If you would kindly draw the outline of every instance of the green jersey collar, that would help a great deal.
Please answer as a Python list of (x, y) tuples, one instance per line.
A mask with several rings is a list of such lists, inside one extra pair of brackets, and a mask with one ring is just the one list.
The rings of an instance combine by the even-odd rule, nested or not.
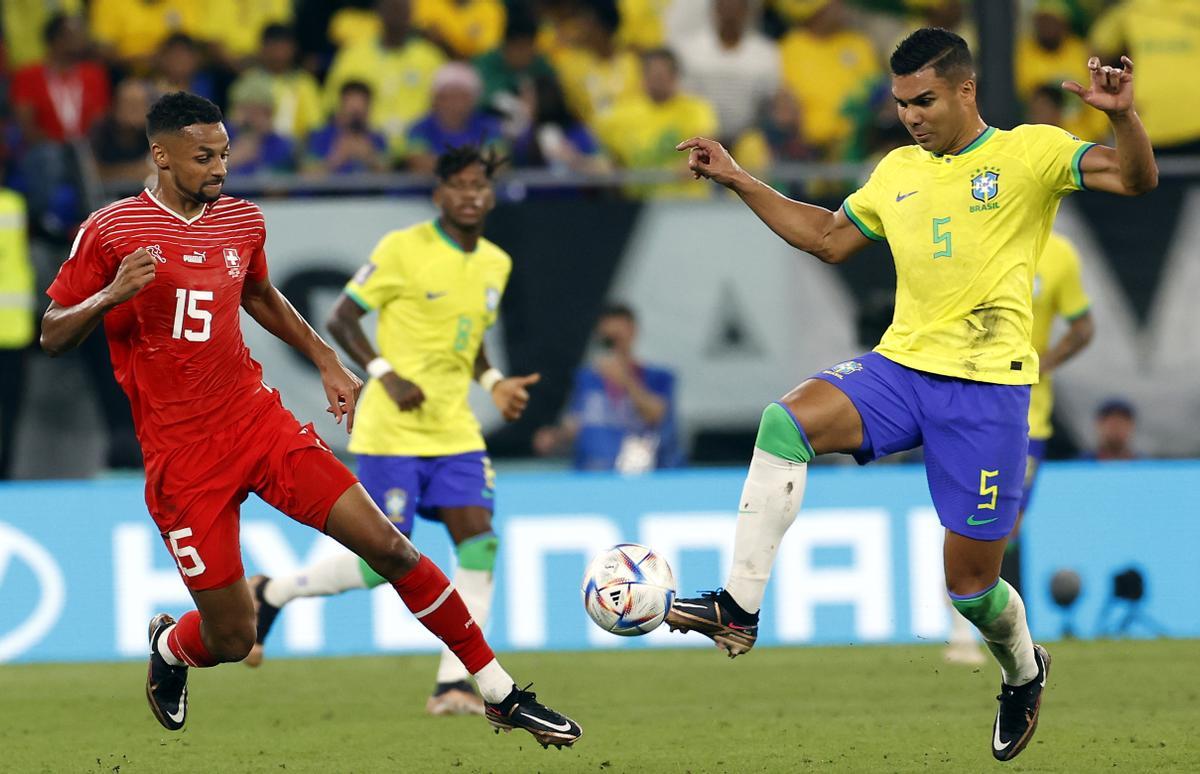
[(931, 154), (936, 158), (940, 158), (944, 156), (963, 156), (973, 151), (978, 148), (994, 135), (996, 131), (995, 127), (987, 126), (985, 130), (966, 146), (956, 153), (941, 154), (937, 153)]

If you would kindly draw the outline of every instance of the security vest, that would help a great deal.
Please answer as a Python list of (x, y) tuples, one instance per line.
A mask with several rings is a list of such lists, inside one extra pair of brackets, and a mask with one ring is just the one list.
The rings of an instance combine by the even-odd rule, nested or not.
[(26, 211), (24, 199), (15, 191), (0, 188), (0, 348), (14, 349), (26, 346), (34, 339), (34, 292), (35, 276), (29, 253), (26, 226)]

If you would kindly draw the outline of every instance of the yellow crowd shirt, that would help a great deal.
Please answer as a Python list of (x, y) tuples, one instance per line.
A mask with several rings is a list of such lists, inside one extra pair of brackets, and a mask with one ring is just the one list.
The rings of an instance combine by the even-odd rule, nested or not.
[(610, 59), (601, 59), (589, 51), (578, 48), (563, 48), (553, 56), (552, 62), (561, 82), (563, 91), (568, 103), (583, 122), (595, 128), (596, 120), (608, 112), (620, 101), (632, 99), (641, 93), (641, 67), (637, 55), (627, 51), (619, 52)]
[(607, 152), (624, 167), (634, 169), (672, 169), (680, 171), (680, 182), (633, 186), (629, 192), (635, 195), (690, 197), (709, 197), (712, 190), (705, 186), (697, 186), (681, 165), (679, 152), (675, 150), (676, 144), (689, 137), (700, 135), (711, 136), (717, 132), (717, 117), (713, 106), (702, 98), (684, 94), (678, 94), (665, 102), (655, 103), (644, 95), (621, 102), (599, 121), (597, 133)]
[(957, 154), (937, 155), (912, 144), (892, 151), (880, 162), (865, 185), (847, 198), (842, 209), (867, 238), (888, 242), (895, 261), (897, 280), (895, 315), (876, 350), (901, 365), (928, 372), (976, 381), (1003, 384), (1032, 384), (1038, 380), (1038, 359), (1032, 343), (1032, 287), (1037, 259), (1044, 247), (1062, 197), (1083, 187), (1080, 160), (1092, 145), (1054, 126), (1022, 125), (1008, 131), (989, 128)]
[(503, 36), (506, 20), (505, 4), (499, 0), (472, 0), (462, 3), (451, 0), (416, 0), (413, 11), (413, 23), (416, 28), (440, 37), (459, 56), (469, 58), (485, 53), (499, 45)]
[(494, 323), (511, 268), (511, 257), (492, 242), (481, 238), (474, 251), (466, 253), (433, 221), (389, 233), (379, 242), (368, 262), (345, 287), (345, 293), (366, 311), (378, 311), (377, 347), (398, 375), (420, 386), (426, 401), (415, 411), (402, 412), (375, 378), (368, 381), (360, 399), (349, 447), (352, 453), (397, 456), (443, 456), (485, 449), (479, 423), (469, 408), (467, 398), (484, 332)]
[[(1079, 256), (1074, 246), (1065, 237), (1051, 233), (1038, 261), (1033, 286), (1033, 319), (1032, 344), (1039, 355), (1049, 348), (1052, 326), (1056, 317), (1072, 320), (1086, 313), (1090, 307), (1090, 300), (1083, 289)], [(1046, 374), (1032, 387), (1029, 418), (1030, 438), (1045, 439), (1052, 435), (1051, 417), (1053, 405), (1053, 374)]]
[[(871, 38), (861, 33), (847, 29), (825, 37), (816, 36), (797, 27), (780, 41), (780, 60), (784, 84), (800, 103), (804, 137), (808, 142), (830, 148), (846, 138), (853, 128), (851, 119), (842, 113), (848, 99), (881, 73)], [(818, 64), (814, 74), (814, 62)]]
[[(1073, 80), (1085, 85), (1089, 82), (1088, 60), (1091, 54), (1083, 40), (1074, 36), (1067, 37), (1055, 52), (1047, 51), (1039, 46), (1031, 33), (1019, 40), (1015, 54), (1015, 83), (1018, 96), (1027, 103), (1037, 87), (1047, 85), (1060, 89), (1062, 81)], [(1109, 122), (1104, 113), (1088, 106), (1074, 94), (1064, 93), (1064, 101), (1062, 127), (1079, 137), (1091, 141), (1101, 141), (1109, 133)]]
[(1096, 52), (1106, 54), (1127, 53), (1135, 63), (1135, 89), (1137, 110), (1154, 145), (1167, 147), (1200, 139), (1200, 81), (1192, 76), (1200, 62), (1200, 4), (1192, 0), (1128, 0), (1111, 9), (1095, 22), (1089, 33), (1089, 41)]

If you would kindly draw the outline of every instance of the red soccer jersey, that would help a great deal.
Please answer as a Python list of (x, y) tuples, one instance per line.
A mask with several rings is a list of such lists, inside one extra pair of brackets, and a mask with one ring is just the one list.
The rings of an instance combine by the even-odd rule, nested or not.
[(256, 204), (224, 195), (188, 221), (164, 206), (147, 191), (94, 212), (81, 227), (69, 256), (46, 293), (61, 306), (77, 305), (112, 282), (123, 257), (145, 247), (157, 260), (155, 279), (136, 296), (111, 310), (103, 320), (116, 378), (130, 399), (137, 435), (147, 455), (203, 440), (210, 433), (273, 399), (272, 390), (263, 383), (261, 366), (252, 359), (241, 332), (239, 311), (244, 281), (260, 281), (267, 276), (264, 217)]

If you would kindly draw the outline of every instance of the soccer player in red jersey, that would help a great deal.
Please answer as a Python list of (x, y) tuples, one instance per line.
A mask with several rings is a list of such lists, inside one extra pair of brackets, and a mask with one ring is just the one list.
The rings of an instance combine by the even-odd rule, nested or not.
[(53, 301), (43, 319), (41, 346), (53, 356), (74, 348), (103, 320), (116, 377), (130, 399), (146, 466), (146, 502), (197, 608), (176, 620), (163, 613), (151, 619), (147, 697), (155, 717), (170, 731), (183, 728), (187, 710), (187, 669), (243, 660), (256, 640), (256, 620), (239, 548), (239, 506), (251, 491), (295, 520), (325, 532), (354, 552), (391, 583), (410, 610), (455, 653), (476, 679), (486, 706), (486, 718), (498, 731), (522, 728), (544, 745), (571, 745), (582, 733), (577, 723), (537, 702), (533, 692), (519, 689), (499, 664), (460, 597), (443, 573), (390, 524), (355, 478), (326, 447), (311, 424), (301, 425), (264, 380), (241, 335), (239, 309), (310, 359), (319, 370), (331, 413), (350, 428), (361, 383), (270, 282), (264, 250), (265, 228), (262, 212), (252, 203), (222, 194), (230, 142), (218, 106), (200, 97), (178, 91), (159, 98), (147, 114), (147, 131), (157, 172), (156, 187), (97, 211), (86, 220), (48, 293)]

